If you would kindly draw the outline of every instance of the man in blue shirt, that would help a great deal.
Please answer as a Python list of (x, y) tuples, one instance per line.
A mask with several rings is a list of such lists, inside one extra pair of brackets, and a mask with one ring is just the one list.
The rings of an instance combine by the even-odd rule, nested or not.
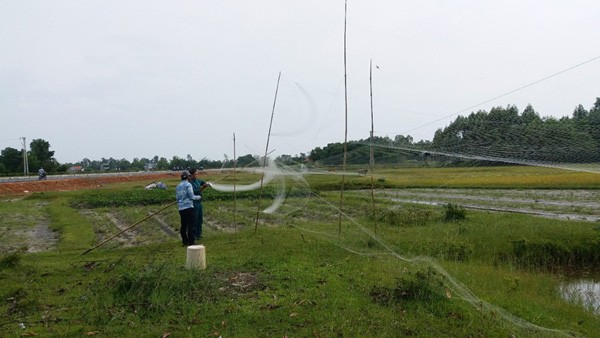
[(193, 200), (201, 200), (201, 196), (194, 195), (192, 186), (189, 180), (191, 176), (188, 171), (183, 171), (181, 175), (181, 181), (176, 188), (176, 197), (181, 223), (180, 232), (183, 245), (194, 245), (194, 215)]

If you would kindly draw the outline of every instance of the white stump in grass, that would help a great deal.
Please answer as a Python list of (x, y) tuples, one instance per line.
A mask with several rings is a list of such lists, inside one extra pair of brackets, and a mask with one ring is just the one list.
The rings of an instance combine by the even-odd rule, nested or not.
[(189, 269), (206, 269), (205, 245), (192, 245), (187, 247), (187, 251), (186, 268)]

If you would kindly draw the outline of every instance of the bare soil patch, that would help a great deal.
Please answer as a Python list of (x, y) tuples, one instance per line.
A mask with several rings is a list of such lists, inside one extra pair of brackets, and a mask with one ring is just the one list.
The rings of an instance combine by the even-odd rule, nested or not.
[(262, 282), (260, 277), (257, 272), (243, 272), (239, 271), (229, 275), (219, 275), (218, 277), (226, 282), (225, 286), (221, 287), (220, 291), (233, 295), (237, 295), (265, 289), (266, 285)]
[(82, 175), (77, 177), (53, 177), (46, 180), (35, 180), (19, 182), (0, 182), (0, 195), (19, 195), (33, 192), (54, 191), (65, 191), (97, 188), (107, 184), (124, 182), (139, 181), (144, 181), (149, 183), (163, 179), (172, 178), (178, 173), (162, 172), (159, 173), (146, 173), (140, 174), (136, 173), (126, 174), (104, 175), (94, 175), (86, 176)]
[[(58, 241), (58, 234), (50, 229), (50, 220), (45, 215), (39, 216), (32, 212), (28, 213), (27, 212), (20, 214), (13, 214), (2, 222), (0, 222), (0, 252), (7, 252), (22, 251), (31, 253), (44, 251), (52, 249)], [(38, 203), (33, 207), (38, 208), (43, 208), (45, 203)]]

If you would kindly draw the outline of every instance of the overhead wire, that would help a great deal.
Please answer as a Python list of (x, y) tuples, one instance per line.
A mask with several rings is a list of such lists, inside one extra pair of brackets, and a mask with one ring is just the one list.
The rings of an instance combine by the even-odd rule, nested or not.
[(562, 74), (570, 71), (577, 68), (600, 59), (600, 55), (594, 57), (567, 68), (559, 71), (547, 76), (506, 92), (465, 108), (456, 112), (430, 122), (426, 123), (414, 128), (405, 131), (403, 132), (408, 133), (433, 124), (444, 120), (483, 105), (514, 93), (537, 84)]

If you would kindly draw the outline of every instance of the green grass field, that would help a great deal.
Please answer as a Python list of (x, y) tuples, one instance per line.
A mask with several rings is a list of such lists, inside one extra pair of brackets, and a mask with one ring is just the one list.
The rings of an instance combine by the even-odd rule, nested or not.
[[(292, 176), (274, 180), (262, 191), (237, 192), (234, 200), (232, 193), (206, 190), (204, 201), (207, 270), (185, 270), (186, 251), (177, 236), (179, 218), (175, 205), (83, 256), (82, 252), (173, 201), (176, 180), (167, 181), (168, 191), (144, 191), (144, 183), (128, 183), (91, 190), (37, 193), (21, 198), (0, 198), (0, 336), (197, 337), (405, 337), (538, 337), (571, 336), (600, 337), (600, 316), (562, 299), (558, 290), (564, 280), (596, 271), (600, 265), (600, 224), (552, 219), (517, 214), (464, 210), (464, 218), (446, 222), (450, 210), (460, 215), (461, 209), (406, 203), (347, 191), (341, 204), (339, 188), (342, 176), (332, 174)], [(412, 188), (595, 189), (600, 187), (600, 175), (527, 167), (495, 167), (491, 168), (421, 168), (377, 170), (373, 180), (378, 188), (408, 189)], [(50, 250), (27, 252), (37, 239), (33, 229), (44, 223), (58, 235)], [(256, 174), (224, 175), (213, 174), (202, 177), (209, 182), (242, 186), (260, 179)], [(370, 188), (372, 178), (349, 175), (344, 178), (347, 189)], [(278, 202), (275, 213), (258, 212)]]

